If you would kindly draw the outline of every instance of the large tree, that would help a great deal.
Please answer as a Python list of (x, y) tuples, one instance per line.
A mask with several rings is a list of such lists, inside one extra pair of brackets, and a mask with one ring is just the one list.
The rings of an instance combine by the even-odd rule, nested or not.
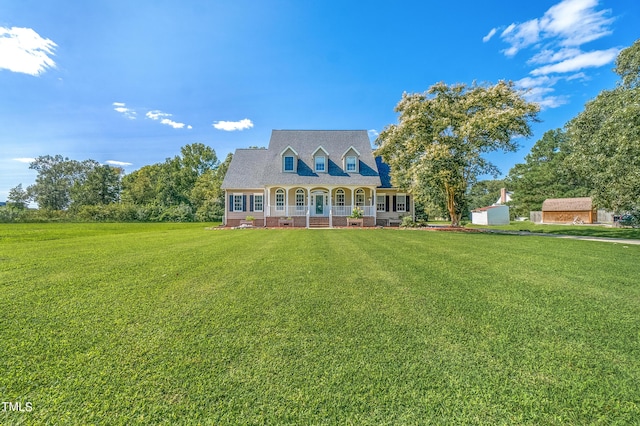
[(573, 168), (588, 182), (593, 189), (591, 194), (598, 206), (617, 211), (633, 210), (640, 207), (640, 42), (636, 41), (632, 46), (622, 51), (617, 59), (615, 71), (622, 77), (619, 83), (613, 90), (604, 90), (593, 100), (587, 103), (584, 110), (567, 124), (569, 139), (570, 154), (568, 159)]
[(540, 210), (544, 200), (548, 198), (580, 197), (587, 196), (590, 190), (588, 184), (576, 174), (566, 161), (569, 151), (566, 134), (562, 129), (548, 130), (539, 141), (535, 143), (530, 152), (525, 158), (525, 163), (516, 164), (509, 172), (507, 179), (508, 187), (514, 192), (511, 206), (517, 216), (528, 216), (531, 210)]
[(23, 189), (22, 184), (20, 184), (15, 187), (10, 189), (7, 199), (8, 204), (19, 209), (24, 209), (28, 204), (30, 200), (30, 197), (27, 190)]
[(458, 226), (466, 206), (466, 190), (483, 174), (491, 174), (497, 177), (498, 169), (482, 156), (486, 153), (498, 150), (513, 151), (517, 149), (516, 137), (531, 135), (530, 122), (536, 120), (539, 106), (526, 101), (510, 82), (502, 81), (494, 85), (435, 84), (425, 93), (404, 94), (395, 109), (399, 115), (398, 124), (389, 125), (380, 134), (376, 141), (378, 148), (375, 153), (391, 166), (392, 184), (411, 191), (426, 204), (435, 202), (446, 205), (453, 226)]
[(162, 163), (145, 166), (123, 178), (123, 192), (122, 197), (123, 201), (139, 205), (146, 205), (153, 204), (163, 207), (187, 205), (195, 210), (199, 207), (199, 200), (193, 197), (192, 192), (197, 185), (199, 181), (204, 181), (213, 176), (220, 165), (216, 153), (212, 148), (200, 143), (195, 143), (181, 147), (181, 155), (172, 158), (168, 158)]
[(88, 160), (81, 162), (58, 155), (52, 156), (46, 155), (37, 157), (30, 165), (30, 169), (36, 170), (38, 173), (35, 184), (28, 187), (28, 191), (30, 195), (38, 204), (40, 208), (50, 210), (63, 210), (67, 208), (71, 202), (71, 191), (75, 182), (83, 180), (87, 173), (96, 163), (92, 160)]
[(107, 165), (103, 165), (96, 163), (87, 172), (85, 178), (76, 180), (71, 191), (72, 207), (78, 208), (85, 205), (104, 205), (114, 203), (120, 200), (121, 186), (121, 177), (124, 169)]

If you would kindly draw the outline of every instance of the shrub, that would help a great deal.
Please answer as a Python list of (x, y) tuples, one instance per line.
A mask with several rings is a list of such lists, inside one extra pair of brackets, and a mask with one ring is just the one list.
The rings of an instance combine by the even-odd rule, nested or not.
[(402, 219), (401, 225), (399, 226), (404, 227), (416, 227), (416, 222), (414, 222), (411, 216), (404, 216)]

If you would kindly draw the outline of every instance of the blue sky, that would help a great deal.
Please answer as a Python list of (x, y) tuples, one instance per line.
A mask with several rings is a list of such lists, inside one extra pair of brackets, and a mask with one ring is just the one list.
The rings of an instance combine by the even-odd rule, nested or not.
[(30, 159), (48, 154), (123, 166), (127, 173), (178, 154), (181, 146), (199, 141), (214, 148), (221, 160), (237, 148), (268, 145), (271, 129), (367, 129), (372, 137), (398, 119), (393, 110), (403, 92), (423, 92), (436, 82), (458, 83), (514, 81), (543, 107), (533, 138), (519, 141), (522, 147), (517, 153), (493, 154), (488, 157), (505, 173), (523, 158), (545, 131), (563, 126), (603, 89), (614, 87), (617, 77), (612, 71), (617, 53), (640, 37), (640, 3), (636, 0), (546, 0), (515, 2), (506, 0), (410, 1), (219, 0), (215, 1), (77, 0), (3, 0), (0, 4), (0, 202), (13, 186), (33, 184), (36, 174), (28, 168)]

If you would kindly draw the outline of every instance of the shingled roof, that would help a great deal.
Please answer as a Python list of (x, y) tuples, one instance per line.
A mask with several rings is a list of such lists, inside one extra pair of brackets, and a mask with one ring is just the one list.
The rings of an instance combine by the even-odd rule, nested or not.
[[(381, 186), (381, 180), (366, 130), (341, 131), (311, 130), (273, 130), (268, 149), (264, 150), (255, 150), (239, 149), (235, 153), (222, 185), (222, 189), (251, 188), (278, 185), (342, 185)], [(342, 156), (351, 147), (360, 153), (358, 173), (346, 173), (342, 167)], [(282, 153), (288, 147), (293, 148), (299, 156), (295, 174), (282, 171)], [(313, 162), (313, 153), (320, 147), (329, 153), (328, 173), (315, 173)]]
[(581, 197), (577, 198), (567, 198), (547, 199), (543, 202), (542, 207), (542, 211), (591, 211), (593, 208), (592, 198), (588, 197)]

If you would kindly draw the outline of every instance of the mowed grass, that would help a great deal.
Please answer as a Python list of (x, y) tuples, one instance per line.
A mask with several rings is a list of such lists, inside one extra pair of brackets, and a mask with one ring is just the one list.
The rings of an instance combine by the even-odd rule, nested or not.
[(520, 222), (512, 222), (508, 225), (488, 226), (470, 224), (466, 226), (470, 228), (494, 230), (521, 231), (535, 233), (544, 233), (562, 235), (614, 238), (631, 239), (640, 239), (640, 228), (615, 227), (604, 225), (589, 225), (555, 224), (540, 224), (526, 221)]
[(0, 424), (428, 424), (639, 424), (640, 417), (640, 246), (507, 235), (389, 230), (205, 230), (203, 225), (123, 224), (91, 225), (76, 224), (42, 225), (0, 225), (0, 400), (32, 404), (32, 412), (0, 411)]

